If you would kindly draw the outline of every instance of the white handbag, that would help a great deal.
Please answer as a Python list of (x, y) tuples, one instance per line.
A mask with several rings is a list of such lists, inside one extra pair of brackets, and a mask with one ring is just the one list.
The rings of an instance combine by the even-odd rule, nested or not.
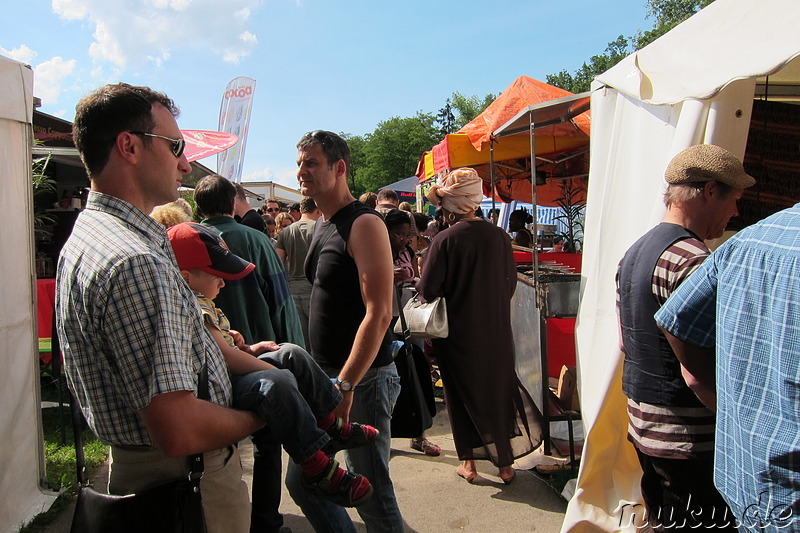
[[(412, 338), (419, 339), (446, 338), (449, 333), (445, 298), (440, 297), (429, 302), (423, 303), (415, 296), (406, 303), (402, 310), (409, 333)], [(403, 331), (402, 321), (398, 320), (394, 329), (395, 333), (402, 335)]]

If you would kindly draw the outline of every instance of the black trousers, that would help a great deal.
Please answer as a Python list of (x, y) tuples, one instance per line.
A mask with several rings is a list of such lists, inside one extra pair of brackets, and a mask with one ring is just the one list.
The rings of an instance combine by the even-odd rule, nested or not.
[(643, 472), (641, 490), (648, 511), (647, 522), (656, 531), (697, 531), (703, 528), (713, 528), (717, 531), (726, 531), (735, 532), (735, 518), (725, 502), (713, 484), (713, 452), (703, 453), (696, 459), (666, 459), (647, 455), (636, 449)]
[(277, 533), (283, 525), (283, 516), (278, 512), (281, 499), (282, 483), (282, 461), (280, 444), (269, 446), (262, 445), (259, 449), (254, 448), (254, 454), (251, 498), (252, 502), (251, 521), (250, 533)]

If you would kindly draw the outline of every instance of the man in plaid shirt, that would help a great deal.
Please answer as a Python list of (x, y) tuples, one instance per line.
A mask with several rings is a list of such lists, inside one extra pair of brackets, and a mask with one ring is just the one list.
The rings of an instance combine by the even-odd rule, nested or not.
[[(56, 311), (68, 382), (95, 434), (112, 448), (109, 487), (111, 494), (129, 494), (188, 475), (187, 455), (204, 452), (204, 473), (201, 483), (203, 508), (208, 532), (248, 532), (250, 508), (238, 453), (232, 444), (264, 426), (254, 413), (230, 409), (231, 385), (223, 355), (205, 327), (196, 299), (181, 277), (164, 227), (147, 215), (156, 206), (176, 200), (182, 176), (192, 170), (183, 152), (185, 143), (176, 122), (177, 108), (168, 97), (151, 89), (121, 84), (103, 86), (77, 104), (73, 135), (92, 184), (86, 208), (79, 216), (58, 261)], [(197, 399), (197, 372), (207, 364), (210, 401)]]

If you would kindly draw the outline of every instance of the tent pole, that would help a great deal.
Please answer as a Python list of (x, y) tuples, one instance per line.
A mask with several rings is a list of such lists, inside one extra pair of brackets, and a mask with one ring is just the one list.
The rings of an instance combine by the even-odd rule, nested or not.
[[(489, 154), (490, 158), (489, 162), (490, 166), (490, 183), (491, 187), (492, 209), (493, 211), (496, 207), (495, 190), (496, 183), (495, 180), (494, 155), (494, 137), (490, 135), (490, 149)], [(496, 226), (499, 222), (499, 216), (498, 219), (495, 223)], [(488, 218), (491, 220), (491, 217)]]
[(542, 414), (543, 426), (542, 430), (543, 442), (543, 450), (545, 455), (550, 455), (551, 451), (550, 434), (549, 389), (547, 351), (546, 310), (540, 304), (539, 300), (540, 292), (538, 251), (539, 247), (538, 236), (538, 217), (535, 136), (535, 125), (532, 111), (529, 115), (530, 162), (531, 176), (533, 228), (532, 258), (534, 295), (535, 293), (534, 304), (538, 309), (539, 323), (540, 356), (542, 377)]

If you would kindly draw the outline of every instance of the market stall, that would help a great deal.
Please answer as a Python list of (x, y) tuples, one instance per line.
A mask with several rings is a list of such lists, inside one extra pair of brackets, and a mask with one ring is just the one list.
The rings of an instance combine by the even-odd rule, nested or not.
[[(484, 181), (484, 195), (505, 202), (516, 200), (527, 202), (531, 199), (530, 183), (532, 143), (537, 179), (538, 205), (553, 206), (561, 191), (558, 180), (567, 177), (587, 177), (590, 118), (586, 106), (563, 122), (542, 123), (533, 137), (527, 129), (498, 137), (494, 135), (497, 130), (516, 118), (530, 106), (541, 105), (545, 108), (559, 99), (573, 97), (569, 92), (525, 76), (520, 76), (481, 113), (456, 133), (447, 135), (440, 143), (421, 156), (416, 175), (422, 183), (445, 171), (465, 166), (473, 167)], [(496, 180), (492, 187), (492, 171)], [(565, 157), (568, 153), (574, 157)]]
[(633, 447), (626, 441), (627, 427), (626, 400), (621, 390), (622, 356), (618, 343), (614, 277), (618, 261), (633, 242), (661, 220), (665, 211), (661, 198), (665, 185), (662, 174), (672, 156), (697, 142), (717, 144), (744, 158), (746, 170), (759, 181), (741, 201), (739, 225), (749, 224), (799, 199), (797, 177), (800, 170), (797, 148), (800, 137), (798, 106), (786, 103), (800, 101), (800, 36), (795, 27), (800, 15), (800, 4), (792, 0), (772, 0), (757, 3), (746, 0), (717, 0), (697, 14), (597, 78), (591, 97), (593, 128), (580, 305), (576, 334), (580, 393), (586, 440), (575, 494), (569, 504), (562, 532), (637, 531), (643, 517), (639, 485), (641, 472)]

